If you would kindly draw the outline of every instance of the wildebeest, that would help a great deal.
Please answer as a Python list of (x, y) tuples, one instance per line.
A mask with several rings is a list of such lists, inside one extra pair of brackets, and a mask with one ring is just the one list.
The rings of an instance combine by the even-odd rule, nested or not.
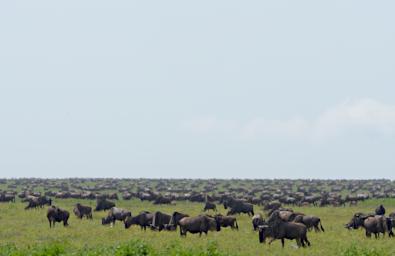
[(226, 209), (229, 207), (230, 209), (227, 214), (228, 215), (230, 215), (242, 213), (246, 213), (250, 216), (253, 216), (254, 214), (253, 205), (242, 200), (235, 199), (231, 198), (227, 198), (229, 199), (224, 200), (223, 204), (225, 209)]
[(275, 211), (268, 220), (268, 225), (263, 225), (259, 226), (259, 241), (264, 244), (266, 237), (271, 237), (271, 241), (268, 243), (270, 244), (277, 239), (281, 239), (282, 247), (284, 247), (285, 239), (291, 240), (296, 239), (297, 244), (298, 246), (302, 245), (304, 247), (306, 242), (309, 247), (310, 243), (307, 237), (307, 228), (304, 224), (292, 222), (287, 222), (283, 220), (280, 216), (279, 211)]
[(165, 229), (170, 230), (176, 230), (180, 220), (185, 217), (189, 217), (189, 215), (178, 212), (174, 212), (172, 215), (170, 220), (169, 223), (164, 225)]
[(15, 202), (15, 195), (9, 194), (0, 194), (0, 202)]
[(112, 207), (109, 212), (107, 217), (106, 218), (102, 218), (102, 225), (110, 224), (113, 225), (115, 224), (116, 220), (125, 222), (126, 218), (131, 217), (131, 212), (122, 208)]
[(64, 227), (65, 226), (68, 226), (69, 212), (60, 208), (53, 206), (52, 206), (48, 209), (47, 214), (47, 218), (49, 222), (50, 228), (53, 226), (54, 228), (56, 222), (63, 222)]
[[(202, 215), (200, 215), (196, 217), (186, 217), (182, 218), (179, 222), (180, 230), (180, 235), (182, 236), (186, 236), (187, 232), (189, 232), (193, 234), (199, 233), (200, 237), (203, 232), (207, 235), (207, 234), (210, 229), (210, 220), (208, 216)], [(218, 231), (222, 230), (219, 222), (216, 218), (216, 230)]]
[(259, 228), (257, 227), (264, 224), (264, 220), (261, 214), (257, 214), (253, 216), (252, 219), (252, 223), (254, 231), (255, 231)]
[(231, 227), (231, 229), (238, 229), (238, 224), (236, 218), (231, 216), (224, 216), (220, 214), (218, 214), (214, 216), (215, 220), (218, 222), (221, 227)]
[(154, 213), (153, 220), (151, 225), (151, 229), (160, 231), (164, 229), (165, 227), (165, 225), (169, 224), (171, 217), (170, 215), (162, 213), (163, 212), (158, 211)]
[(281, 207), (281, 203), (278, 201), (273, 201), (271, 202), (270, 202), (264, 206), (264, 210), (276, 210), (280, 208)]
[(148, 212), (141, 212), (139, 215), (135, 216), (128, 217), (125, 221), (125, 229), (129, 228), (132, 225), (139, 225), (141, 229), (147, 230), (146, 229), (146, 227), (151, 225), (153, 220), (153, 214)]
[(313, 228), (314, 228), (315, 231), (318, 232), (321, 230), (322, 232), (326, 232), (325, 231), (322, 225), (321, 220), (319, 217), (313, 216), (297, 215), (294, 219), (293, 221), (295, 222), (304, 224), (307, 228), (309, 230)]
[(103, 210), (103, 211), (111, 209), (113, 207), (115, 207), (115, 203), (112, 202), (105, 199), (98, 199), (97, 202), (96, 206), (95, 211), (99, 211)]
[(85, 216), (88, 219), (92, 219), (92, 208), (88, 206), (84, 206), (79, 203), (77, 203), (74, 208), (73, 211), (76, 216), (77, 217), (81, 219)]
[(157, 197), (154, 201), (153, 204), (171, 204), (171, 199), (166, 197), (161, 196)]
[(383, 205), (379, 205), (375, 210), (376, 215), (379, 215), (384, 216), (386, 211)]
[(217, 211), (216, 206), (216, 204), (208, 201), (206, 201), (203, 211), (214, 210), (212, 211)]
[(41, 209), (44, 205), (48, 205), (50, 206), (52, 205), (52, 201), (51, 199), (44, 196), (39, 196), (41, 197), (29, 197), (28, 204), (25, 208), (25, 210), (40, 207)]
[(365, 229), (365, 233), (366, 237), (371, 237), (371, 234), (374, 234), (376, 238), (378, 238), (381, 232), (384, 236), (386, 234), (385, 233), (389, 232), (389, 236), (393, 236), (394, 235), (392, 231), (392, 224), (390, 220), (390, 218), (386, 218), (385, 216), (377, 215), (368, 215), (361, 213), (356, 213), (348, 224), (345, 225), (346, 228), (350, 228), (357, 229), (362, 226)]

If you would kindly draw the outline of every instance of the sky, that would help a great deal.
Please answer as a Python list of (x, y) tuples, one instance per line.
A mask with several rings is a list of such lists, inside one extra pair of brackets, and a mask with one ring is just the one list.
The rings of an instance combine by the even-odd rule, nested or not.
[(348, 178), (360, 179), (379, 178), (395, 179), (395, 30), (394, 1), (335, 0), (331, 1), (251, 1), (125, 1), (76, 0), (60, 1), (0, 1), (0, 177), (42, 177), (221, 178), (320, 178), (325, 179)]

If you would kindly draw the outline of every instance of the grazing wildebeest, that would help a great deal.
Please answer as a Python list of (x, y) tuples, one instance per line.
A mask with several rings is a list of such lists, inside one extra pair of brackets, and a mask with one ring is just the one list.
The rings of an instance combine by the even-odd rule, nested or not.
[(56, 222), (63, 222), (64, 227), (65, 226), (68, 226), (69, 212), (60, 208), (53, 206), (52, 206), (48, 209), (47, 214), (47, 218), (49, 222), (50, 228), (53, 226), (54, 228)]
[(147, 225), (148, 227), (152, 224), (153, 218), (153, 214), (148, 212), (142, 212), (138, 215), (133, 217), (128, 217), (125, 221), (125, 229), (129, 228), (132, 225), (139, 225), (142, 231), (143, 228), (145, 232)]
[(103, 211), (111, 209), (113, 207), (115, 207), (115, 203), (112, 202), (105, 199), (99, 199), (97, 200), (97, 204), (95, 210), (95, 211), (99, 211), (103, 210)]
[(41, 209), (44, 205), (48, 205), (50, 206), (52, 205), (52, 201), (51, 199), (44, 196), (39, 196), (41, 197), (30, 197), (28, 201), (28, 205), (25, 208), (25, 210), (40, 207)]
[(102, 225), (110, 224), (110, 222), (112, 226), (115, 224), (116, 220), (125, 222), (125, 221), (127, 217), (131, 217), (131, 212), (122, 208), (112, 207), (109, 212), (107, 217), (106, 218), (102, 218)]
[(313, 216), (297, 215), (294, 219), (293, 221), (295, 222), (304, 224), (307, 228), (309, 230), (311, 230), (313, 227), (316, 232), (322, 231), (325, 232), (325, 231), (322, 225), (321, 221), (319, 217)]
[(226, 227), (231, 227), (231, 229), (238, 229), (238, 224), (236, 218), (231, 216), (224, 216), (220, 214), (218, 214), (213, 217), (215, 218), (218, 223), (219, 221), (220, 226), (225, 228)]
[(307, 228), (304, 224), (292, 222), (287, 222), (283, 220), (280, 216), (279, 211), (275, 211), (268, 220), (268, 225), (263, 225), (259, 226), (259, 240), (261, 244), (265, 242), (266, 237), (271, 237), (271, 241), (268, 243), (270, 244), (277, 239), (281, 239), (282, 247), (284, 247), (285, 239), (291, 240), (296, 239), (297, 244), (300, 248), (300, 245), (305, 246), (305, 241), (309, 247), (310, 243), (307, 237)]
[(217, 211), (216, 206), (216, 204), (208, 201), (206, 201), (203, 211), (214, 210), (212, 211)]
[(78, 202), (73, 210), (73, 211), (76, 216), (77, 217), (81, 219), (85, 216), (88, 219), (92, 219), (92, 208), (88, 206), (84, 206), (79, 203)]
[(164, 226), (166, 230), (176, 230), (180, 220), (185, 217), (189, 217), (189, 215), (178, 212), (174, 212), (168, 224), (165, 224)]
[(386, 232), (389, 232), (390, 237), (394, 235), (392, 231), (392, 224), (390, 220), (390, 218), (386, 218), (385, 216), (377, 215), (368, 215), (361, 213), (356, 213), (348, 224), (345, 225), (346, 228), (350, 228), (357, 229), (362, 226), (365, 230), (365, 233), (366, 237), (371, 237), (371, 234), (374, 234), (376, 238), (378, 238), (381, 232), (384, 236)]
[[(210, 218), (204, 215), (200, 215), (196, 217), (186, 217), (182, 218), (179, 222), (180, 230), (180, 235), (182, 236), (186, 236), (187, 232), (189, 232), (193, 234), (199, 233), (200, 237), (203, 232), (207, 235), (207, 234), (210, 229)], [(222, 230), (219, 221), (216, 220), (216, 230), (218, 231)]]
[(375, 210), (376, 215), (379, 215), (384, 216), (386, 211), (383, 205), (379, 205)]
[(242, 213), (246, 213), (250, 216), (253, 216), (254, 214), (253, 205), (242, 200), (232, 199), (234, 198), (229, 198), (226, 200), (224, 200), (223, 204), (225, 209), (227, 209), (229, 207), (230, 209), (227, 214), (228, 215), (230, 215)]
[(258, 228), (258, 226), (263, 225), (264, 225), (264, 220), (261, 214), (257, 214), (253, 216), (252, 219), (252, 223), (254, 231), (256, 231)]
[(164, 229), (165, 227), (165, 225), (169, 224), (171, 217), (170, 215), (162, 213), (163, 212), (158, 211), (154, 213), (153, 220), (151, 225), (151, 229), (160, 231)]

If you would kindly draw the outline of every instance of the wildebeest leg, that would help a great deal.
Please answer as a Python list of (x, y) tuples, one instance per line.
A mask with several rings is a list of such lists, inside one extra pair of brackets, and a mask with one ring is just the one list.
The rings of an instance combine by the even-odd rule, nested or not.
[(284, 248), (285, 243), (284, 238), (281, 238), (282, 248)]
[(48, 219), (50, 228), (52, 227), (52, 224), (50, 219)]
[(311, 243), (310, 242), (307, 238), (307, 235), (306, 237), (305, 235), (304, 240), (307, 244), (310, 248)]
[(202, 234), (202, 233), (200, 230), (199, 235), (200, 238)]
[(297, 245), (298, 247), (302, 247), (300, 246), (305, 247), (305, 245), (303, 239), (299, 238), (296, 239)]

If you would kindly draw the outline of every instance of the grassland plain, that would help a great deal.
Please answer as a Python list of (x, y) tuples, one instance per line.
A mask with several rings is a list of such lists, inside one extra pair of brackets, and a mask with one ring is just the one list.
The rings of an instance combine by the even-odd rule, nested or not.
[[(46, 208), (34, 210), (24, 210), (25, 203), (0, 203), (0, 255), (156, 255), (348, 255), (395, 255), (395, 239), (386, 237), (377, 239), (370, 239), (366, 238), (363, 230), (346, 230), (343, 226), (355, 212), (372, 212), (378, 204), (383, 203), (387, 208), (388, 212), (395, 211), (395, 199), (389, 199), (365, 201), (354, 207), (307, 207), (299, 208), (294, 206), (294, 210), (321, 217), (326, 233), (309, 232), (308, 237), (312, 244), (310, 248), (297, 248), (295, 241), (287, 241), (283, 250), (280, 241), (276, 241), (271, 245), (258, 243), (258, 234), (252, 230), (251, 219), (245, 215), (237, 216), (239, 227), (239, 231), (224, 229), (220, 232), (211, 232), (206, 236), (193, 235), (189, 234), (186, 238), (181, 238), (178, 232), (165, 232), (141, 231), (139, 227), (134, 226), (129, 229), (124, 228), (123, 223), (117, 222), (113, 228), (101, 225), (101, 218), (105, 216), (106, 212), (95, 212), (92, 220), (79, 220), (73, 215), (69, 219), (70, 227), (64, 228), (61, 224), (57, 224), (55, 228), (50, 229), (46, 217)], [(130, 209), (134, 215), (143, 210), (154, 211), (158, 210), (168, 213), (178, 211), (194, 215), (202, 213), (203, 205), (199, 203), (179, 202), (175, 205), (154, 205), (149, 202), (141, 202), (137, 200), (126, 201), (120, 200), (116, 206)], [(71, 212), (76, 201), (93, 206), (95, 202), (87, 200), (61, 199), (55, 199), (54, 204)], [(225, 215), (225, 211), (221, 205), (218, 210)], [(255, 206), (256, 212), (261, 212), (260, 207)]]

